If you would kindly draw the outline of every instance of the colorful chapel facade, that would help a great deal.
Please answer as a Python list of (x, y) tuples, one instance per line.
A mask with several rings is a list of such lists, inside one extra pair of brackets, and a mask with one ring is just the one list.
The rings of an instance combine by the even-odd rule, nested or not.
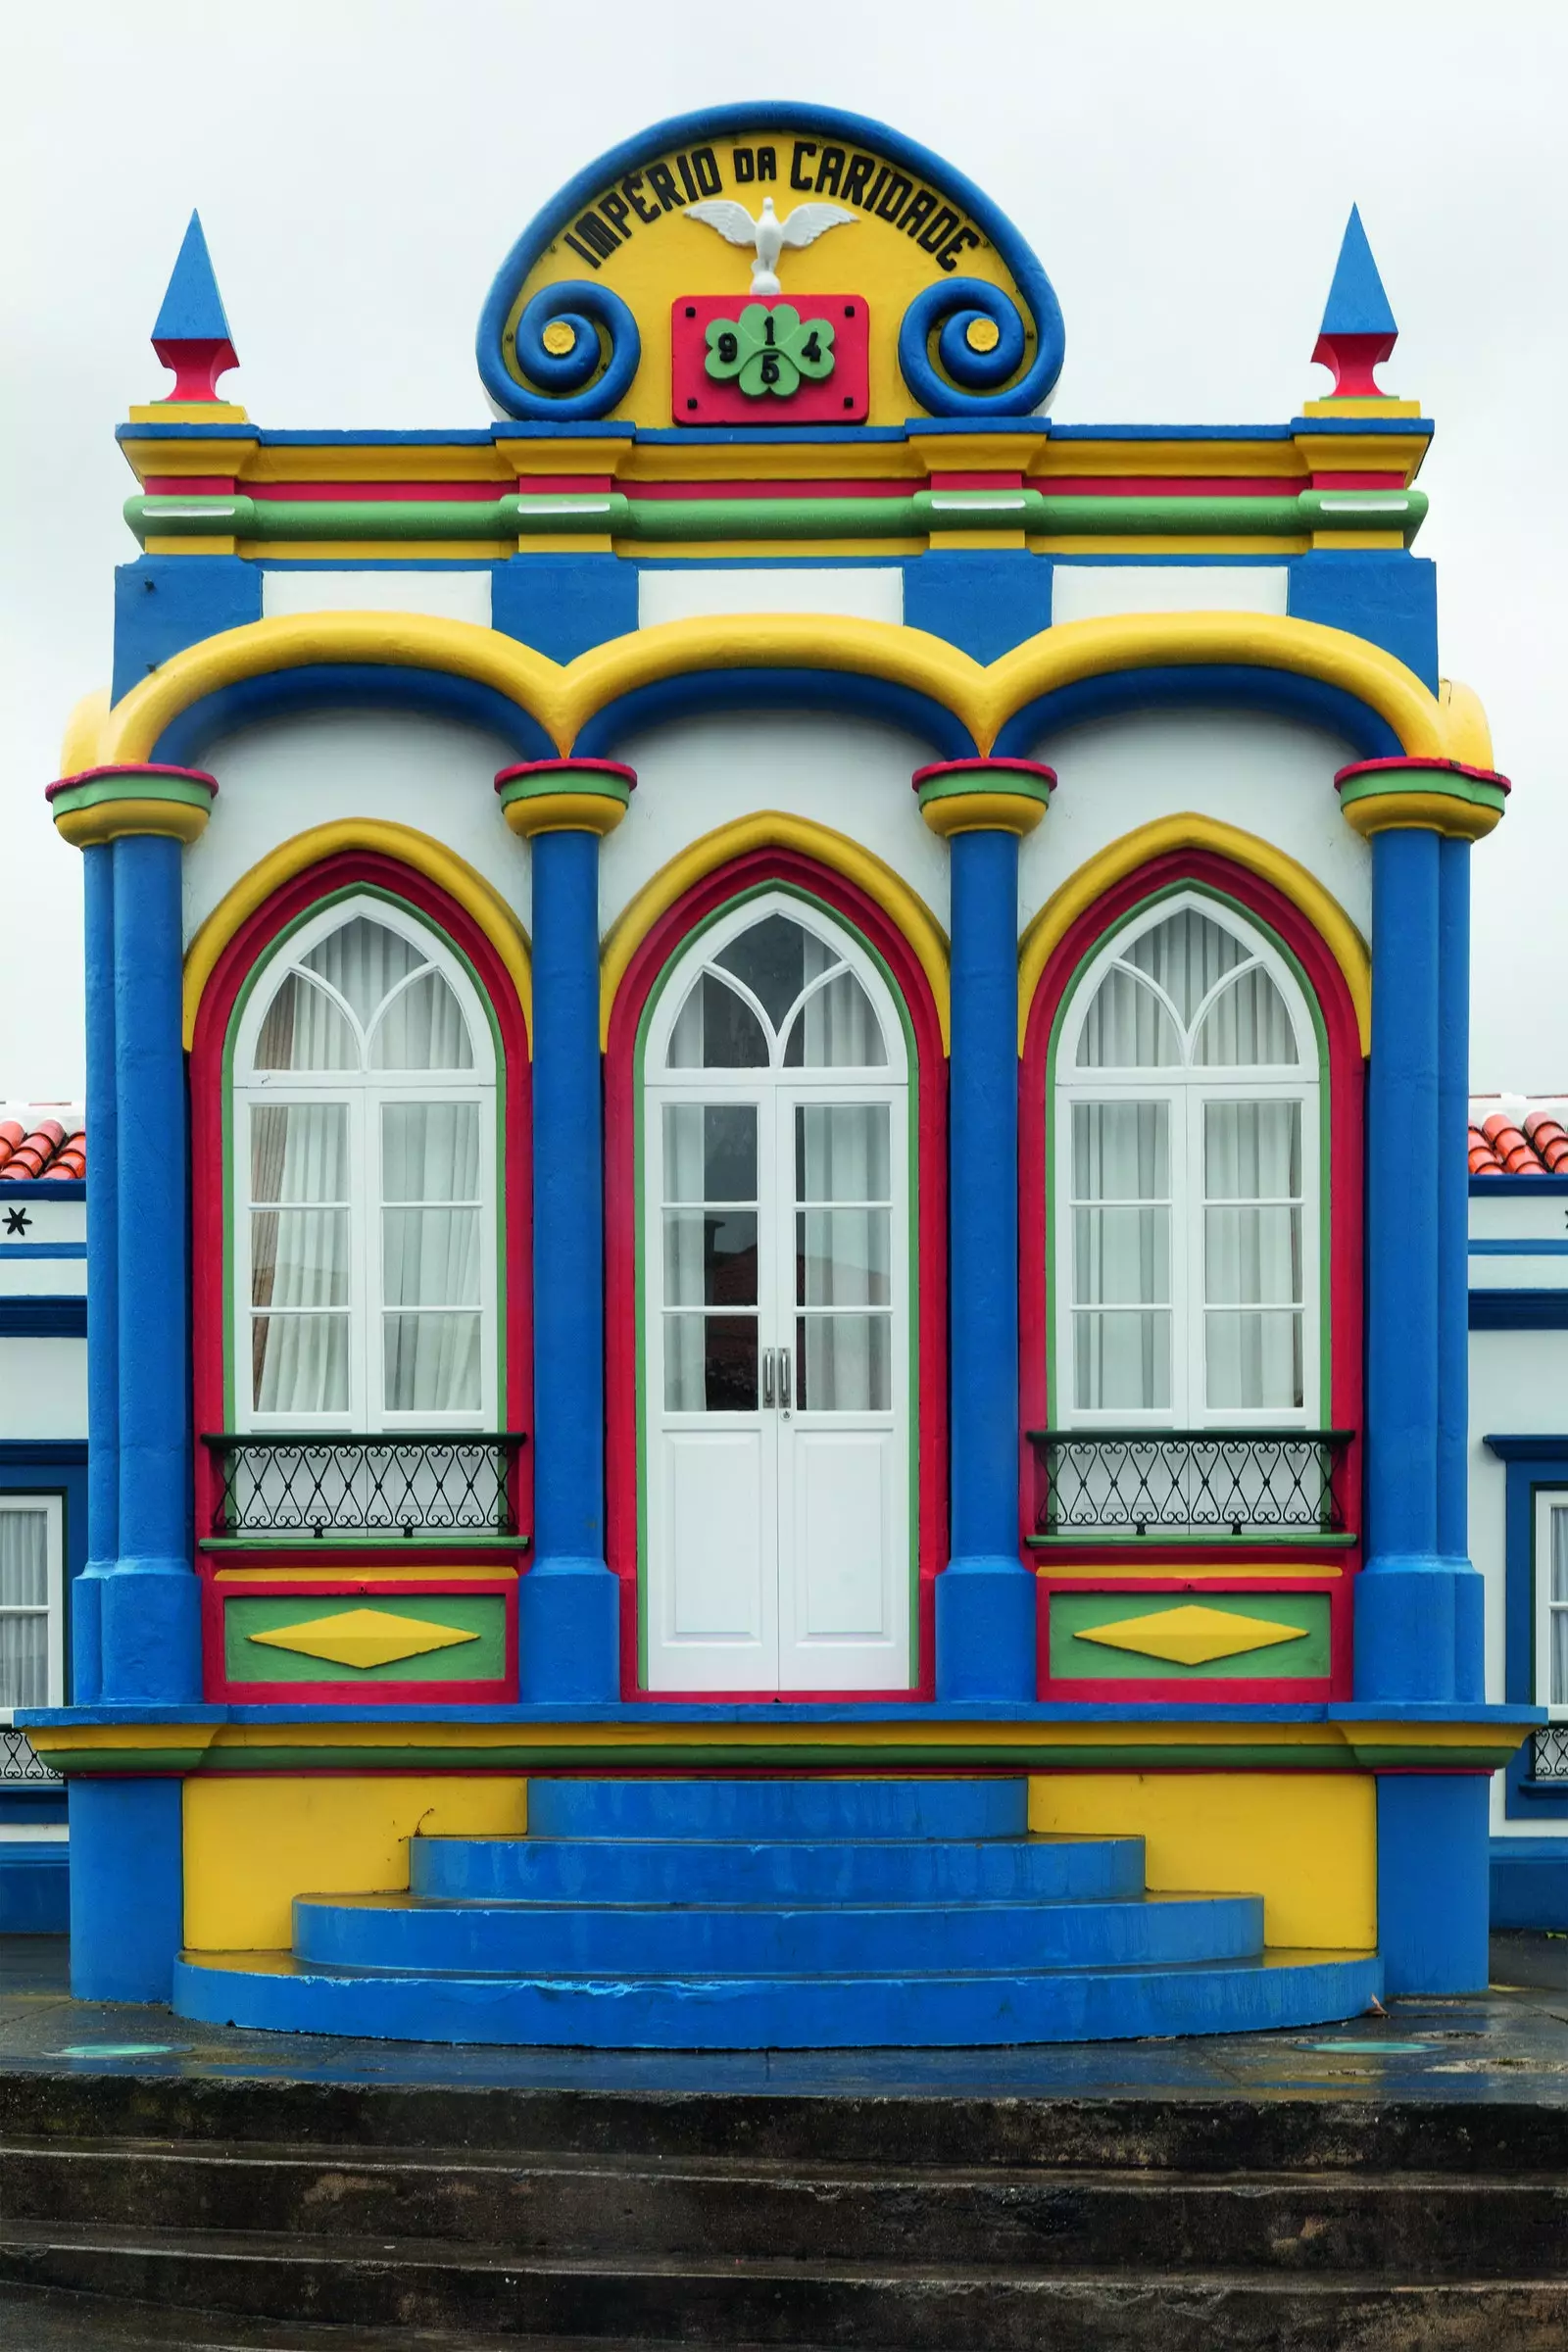
[[(849, 1840), (902, 1790), (913, 1836), (976, 1803), (1113, 1859), (1141, 1837), (1149, 1888), (1194, 1898), (1192, 1939), (1146, 1952), (1149, 1998), (934, 2017), (875, 2000), (792, 2027), (803, 1975), (854, 1977), (854, 1952), (757, 1984), (740, 2039), (1017, 2039), (1348, 2015), (1377, 1991), (1485, 1984), (1490, 1783), (1541, 1717), (1484, 1690), (1482, 1587), (1466, 1539), (1468, 861), (1506, 804), (1479, 701), (1440, 673), (1433, 565), (1413, 553), (1430, 421), (1376, 381), (1396, 330), (1353, 214), (1316, 349), (1335, 389), (1270, 426), (1063, 426), (1047, 415), (1065, 342), (1047, 273), (979, 188), (889, 128), (818, 108), (762, 105), (664, 122), (587, 168), (517, 241), (484, 305), (477, 361), (496, 422), (440, 431), (269, 430), (218, 393), (236, 353), (194, 220), (153, 337), (175, 384), (121, 428), (140, 555), (118, 572), (113, 682), (74, 713), (50, 809), (84, 860), (88, 988), (89, 1558), (73, 1587), (73, 1703), (25, 1716), (36, 1751), (70, 1781), (74, 1983), (84, 1995), (174, 1998), (190, 2015), (440, 2035), (443, 1969), (407, 1893), (500, 1891), (526, 1830), (755, 1828), (790, 1805)], [(600, 2038), (541, 2022), (517, 1989), (514, 2037)]]

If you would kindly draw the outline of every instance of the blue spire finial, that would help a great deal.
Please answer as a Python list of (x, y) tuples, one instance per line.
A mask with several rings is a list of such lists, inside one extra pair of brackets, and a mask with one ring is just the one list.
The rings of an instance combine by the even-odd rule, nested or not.
[(1366, 335), (1395, 338), (1399, 332), (1380, 276), (1357, 206), (1351, 206), (1319, 332), (1324, 336)]
[(193, 210), (152, 334), (153, 348), (162, 363), (175, 371), (176, 381), (167, 399), (177, 402), (216, 403), (218, 377), (238, 363), (198, 213)]

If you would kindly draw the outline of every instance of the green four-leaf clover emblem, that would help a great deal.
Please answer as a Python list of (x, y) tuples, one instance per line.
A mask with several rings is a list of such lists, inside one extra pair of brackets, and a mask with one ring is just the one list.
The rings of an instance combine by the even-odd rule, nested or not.
[(827, 377), (833, 370), (833, 325), (822, 318), (803, 321), (794, 306), (782, 303), (772, 307), (754, 302), (743, 309), (737, 320), (715, 318), (708, 324), (706, 372), (719, 381), (737, 380), (740, 391), (751, 398), (770, 394), (787, 399), (796, 392), (803, 376), (814, 381)]

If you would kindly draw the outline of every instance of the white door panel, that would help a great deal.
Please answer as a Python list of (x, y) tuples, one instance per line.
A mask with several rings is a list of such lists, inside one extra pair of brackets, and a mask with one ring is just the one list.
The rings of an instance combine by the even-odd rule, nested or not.
[[(894, 1431), (847, 1433), (797, 1428), (785, 1445), (790, 1457), (781, 1552), (789, 1573), (782, 1594), (782, 1637), (805, 1648), (843, 1643), (889, 1645), (900, 1630), (894, 1590), (902, 1517), (895, 1487), (903, 1449)], [(867, 1664), (873, 1683), (881, 1677)], [(906, 1660), (893, 1660), (902, 1673)]]

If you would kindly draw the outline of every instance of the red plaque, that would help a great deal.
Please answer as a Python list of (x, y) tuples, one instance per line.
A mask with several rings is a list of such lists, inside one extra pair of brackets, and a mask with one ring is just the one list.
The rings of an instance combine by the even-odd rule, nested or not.
[(758, 296), (747, 294), (677, 299), (672, 309), (672, 414), (676, 425), (780, 425), (864, 422), (868, 408), (868, 310), (863, 298), (847, 295)]

